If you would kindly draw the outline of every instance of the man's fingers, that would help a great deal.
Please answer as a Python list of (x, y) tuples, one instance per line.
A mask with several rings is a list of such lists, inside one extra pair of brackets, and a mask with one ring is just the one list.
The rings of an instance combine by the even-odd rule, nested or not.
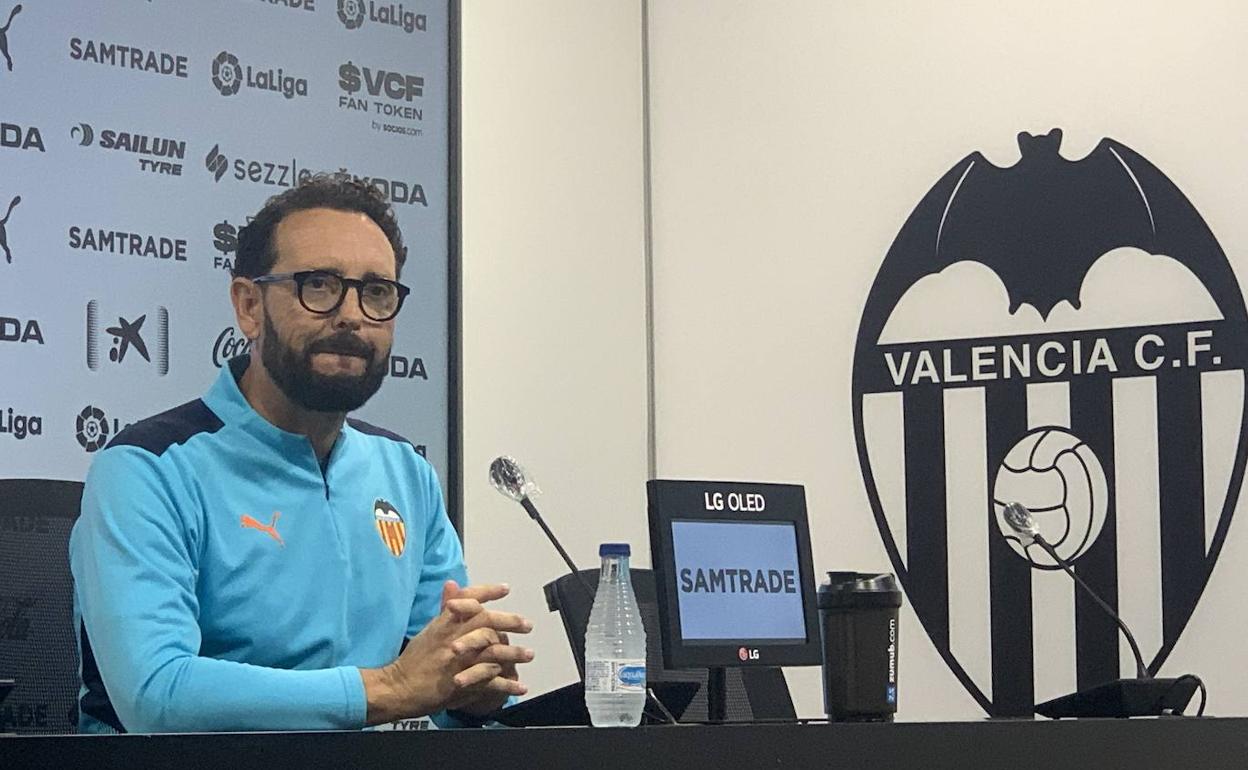
[(480, 652), (500, 642), (499, 634), (493, 629), (486, 627), (477, 629), (463, 635), (452, 643), (452, 651), (457, 655)]
[(449, 601), (457, 596), (460, 592), (460, 588), (456, 581), (452, 580), (446, 580), (443, 585), (441, 601), (440, 606), (445, 609)]
[(488, 662), (482, 662), (469, 667), (457, 673), (453, 678), (455, 686), (461, 688), (467, 688), (486, 683), (499, 676), (502, 672), (502, 666), (496, 663)]
[(465, 586), (459, 589), (458, 596), (453, 598), (463, 598), (474, 599), (483, 604), (504, 598), (511, 592), (508, 584), (486, 584), (482, 585)]
[(487, 627), (503, 632), (526, 633), (532, 631), (532, 623), (522, 616), (515, 613), (485, 610), (479, 602), (473, 599), (455, 599), (448, 602), (446, 608), (454, 619), (463, 623), (473, 629)]
[(517, 664), (532, 662), (535, 655), (534, 651), (528, 648), (501, 644), (494, 644), (482, 650), (476, 659), (480, 662), (495, 662), (513, 668)]

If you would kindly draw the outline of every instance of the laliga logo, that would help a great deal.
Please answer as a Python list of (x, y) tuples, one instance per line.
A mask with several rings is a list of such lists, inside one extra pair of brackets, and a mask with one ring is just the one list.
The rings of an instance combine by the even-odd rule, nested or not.
[(852, 389), (854, 430), (861, 470), (879, 533), (913, 607), (935, 648), (971, 696), (992, 716), (1031, 715), (1036, 702), (1117, 678), (1125, 665), (1115, 624), (1065, 578), (1047, 555), (1022, 549), (1002, 520), (1003, 505), (1016, 500), (1033, 511), (1042, 532), (1088, 584), (1131, 622), (1153, 673), (1174, 649), (1212, 574), (1237, 504), (1248, 451), (1245, 369), (1248, 365), (1248, 315), (1232, 266), (1197, 209), (1155, 165), (1122, 143), (1105, 138), (1084, 158), (1060, 156), (1061, 130), (1042, 135), (1019, 134), (1020, 160), (1000, 168), (975, 151), (958, 162), (923, 196), (892, 242), (865, 302), (854, 354)]
[(223, 96), (235, 95), (240, 89), (243, 78), (242, 68), (237, 57), (226, 51), (221, 51), (212, 63), (212, 80), (214, 85)]
[(250, 89), (279, 93), (287, 99), (292, 99), (296, 96), (306, 97), (308, 93), (308, 83), (306, 79), (287, 75), (282, 68), (272, 69), (255, 69), (250, 65), (243, 67), (237, 57), (228, 51), (221, 51), (214, 59), (212, 67), (212, 82), (222, 96), (231, 96), (237, 94), (244, 83)]
[(419, 31), (427, 31), (427, 15), (405, 10), (403, 3), (378, 3), (373, 0), (338, 0), (338, 18), (347, 30), (359, 29), (366, 19), (388, 26), (399, 28), (410, 34)]

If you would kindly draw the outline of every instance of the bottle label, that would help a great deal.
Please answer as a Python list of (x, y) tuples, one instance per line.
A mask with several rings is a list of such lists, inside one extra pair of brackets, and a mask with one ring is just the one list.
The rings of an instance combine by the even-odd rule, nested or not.
[(591, 660), (586, 662), (585, 683), (585, 691), (593, 693), (613, 693), (618, 692), (629, 693), (644, 692), (646, 685), (646, 672), (644, 659), (617, 659), (615, 660)]

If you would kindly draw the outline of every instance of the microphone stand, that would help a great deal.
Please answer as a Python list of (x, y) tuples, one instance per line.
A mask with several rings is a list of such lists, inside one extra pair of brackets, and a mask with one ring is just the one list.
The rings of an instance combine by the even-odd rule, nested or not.
[(1026, 520), (1021, 522), (1012, 521), (1008, 512), (1005, 520), (1017, 533), (1032, 541), (1024, 545), (1024, 550), (1032, 544), (1039, 545), (1114, 621), (1127, 640), (1136, 662), (1136, 678), (1122, 678), (1087, 688), (1038, 704), (1035, 713), (1055, 719), (1066, 717), (1105, 717), (1160, 716), (1168, 713), (1181, 714), (1199, 686), (1203, 690), (1203, 686), (1198, 677), (1187, 675), (1176, 678), (1154, 678), (1146, 667), (1135, 639), (1117, 612), (1077, 575), (1068, 561), (1057, 554), (1056, 549), (1042, 537), (1030, 516), (1026, 511)]
[[(591, 607), (596, 594), (594, 590), (541, 516), (539, 511), (527, 495), (520, 498), (519, 502), (528, 514), (540, 527), (591, 600)], [(669, 724), (676, 724), (677, 720), (659, 699), (651, 686), (647, 684), (646, 690), (647, 700), (656, 707)]]

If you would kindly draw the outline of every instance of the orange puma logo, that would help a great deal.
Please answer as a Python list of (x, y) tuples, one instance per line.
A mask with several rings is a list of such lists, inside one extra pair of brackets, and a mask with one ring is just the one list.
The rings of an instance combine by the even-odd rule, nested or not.
[(284, 548), (284, 542), (276, 529), (277, 520), (280, 518), (280, 512), (274, 511), (270, 524), (264, 524), (247, 514), (241, 515), (241, 527), (255, 529), (265, 533), (277, 541), (280, 546)]

